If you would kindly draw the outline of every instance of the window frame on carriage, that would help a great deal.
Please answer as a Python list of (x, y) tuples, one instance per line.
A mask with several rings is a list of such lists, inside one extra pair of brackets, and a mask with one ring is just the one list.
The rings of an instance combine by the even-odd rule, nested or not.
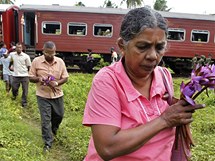
[[(67, 25), (67, 34), (70, 36), (87, 36), (87, 23), (81, 22), (68, 22)], [(74, 34), (70, 33), (70, 26), (71, 28), (74, 27), (74, 31), (71, 32), (74, 32)]]
[(111, 24), (106, 24), (97, 23), (93, 24), (93, 36), (96, 37), (107, 37), (111, 38), (113, 35), (113, 25)]
[(186, 34), (186, 30), (182, 28), (168, 28), (168, 36), (167, 37), (168, 41), (178, 41), (182, 42), (185, 41)]
[[(42, 34), (47, 35), (61, 35), (62, 33), (62, 23), (59, 21), (43, 21), (41, 24), (41, 28)], [(55, 29), (55, 34), (54, 32), (48, 33), (44, 32), (44, 25), (47, 25), (45, 24), (52, 25), (59, 25), (60, 28), (59, 29)]]
[[(208, 43), (209, 41), (210, 35), (210, 31), (208, 30), (201, 30), (197, 29), (193, 29), (192, 28), (191, 33), (190, 41), (196, 43)], [(207, 41), (205, 41), (205, 37), (203, 37), (203, 35), (207, 35)]]

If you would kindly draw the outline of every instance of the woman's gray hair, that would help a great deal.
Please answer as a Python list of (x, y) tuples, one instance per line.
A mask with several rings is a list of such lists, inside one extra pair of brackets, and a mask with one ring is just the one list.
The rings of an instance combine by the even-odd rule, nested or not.
[(167, 22), (165, 19), (161, 14), (149, 8), (145, 7), (140, 7), (142, 8), (136, 8), (129, 11), (125, 16), (122, 22), (120, 32), (120, 36), (124, 41), (128, 42), (128, 41), (133, 39), (134, 38), (142, 31), (147, 28), (154, 28), (158, 27), (163, 30), (164, 30), (167, 36), (168, 30)]
[(44, 43), (43, 49), (47, 48), (50, 49), (56, 48), (56, 47), (55, 43), (51, 41), (48, 41)]

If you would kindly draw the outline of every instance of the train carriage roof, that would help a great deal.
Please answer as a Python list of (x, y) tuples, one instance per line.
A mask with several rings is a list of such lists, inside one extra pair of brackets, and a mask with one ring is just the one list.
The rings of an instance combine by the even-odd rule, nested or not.
[(93, 7), (89, 7), (71, 6), (61, 6), (56, 4), (50, 5), (26, 5), (24, 4), (20, 6), (21, 11), (22, 10), (35, 11), (48, 11), (65, 12), (77, 12), (92, 13), (96, 13), (113, 14), (126, 14), (129, 10), (130, 9), (113, 8), (107, 8), (97, 7), (99, 8)]
[(10, 4), (0, 4), (0, 12), (5, 12), (5, 11), (10, 9), (13, 8), (19, 8), (17, 6)]
[[(24, 4), (20, 6), (21, 11), (22, 10), (29, 11), (47, 11), (66, 12), (78, 12), (91, 13), (110, 14), (125, 14), (131, 9), (114, 8), (90, 7), (71, 6), (61, 6), (57, 4), (49, 5), (30, 5)], [(200, 20), (204, 20), (215, 21), (215, 15), (199, 14), (181, 13), (171, 12), (167, 12), (159, 11), (164, 17), (169, 18), (180, 18), (187, 19)]]
[(196, 14), (184, 13), (168, 12), (163, 12), (159, 11), (162, 15), (163, 16), (167, 18), (177, 18), (186, 19), (201, 20), (215, 21), (215, 15), (201, 14)]

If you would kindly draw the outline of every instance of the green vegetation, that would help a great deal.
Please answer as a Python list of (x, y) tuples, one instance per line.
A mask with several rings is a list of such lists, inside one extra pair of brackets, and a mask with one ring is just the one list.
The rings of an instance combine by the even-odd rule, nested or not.
[[(16, 101), (12, 101), (9, 96), (6, 96), (3, 82), (0, 80), (0, 91), (1, 91), (0, 108), (0, 161), (82, 161), (86, 153), (90, 134), (90, 128), (84, 127), (81, 123), (85, 104), (94, 74), (86, 74), (74, 73), (70, 75), (69, 82), (63, 86), (65, 95), (64, 99), (65, 101), (65, 116), (58, 133), (58, 136), (52, 150), (49, 154), (45, 155), (42, 154), (42, 150), (43, 144), (40, 129), (40, 118), (35, 95), (35, 85), (30, 83), (29, 96), (29, 107), (26, 109), (22, 109), (20, 105), (20, 94)], [(196, 145), (192, 150), (193, 157), (192, 158), (193, 161), (215, 161), (215, 155), (214, 151), (215, 147), (215, 105), (214, 94), (211, 90), (210, 94), (210, 98), (203, 94), (198, 99), (198, 101), (207, 105), (207, 108), (194, 112), (194, 121), (192, 124), (192, 129), (193, 135)], [(174, 78), (175, 95), (179, 97), (179, 86), (182, 80), (188, 80), (184, 78)]]

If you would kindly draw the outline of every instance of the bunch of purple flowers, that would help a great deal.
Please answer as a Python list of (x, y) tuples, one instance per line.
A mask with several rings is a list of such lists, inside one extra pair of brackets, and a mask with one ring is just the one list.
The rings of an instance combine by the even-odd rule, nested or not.
[[(180, 99), (181, 99), (185, 100), (188, 104), (195, 105), (195, 99), (205, 90), (208, 97), (208, 89), (214, 89), (215, 91), (215, 65), (210, 65), (208, 64), (204, 65), (200, 64), (196, 64), (193, 69), (191, 73), (191, 80), (185, 84), (186, 83), (182, 82), (180, 88), (181, 94)], [(191, 146), (194, 146), (194, 144), (191, 133), (189, 124), (185, 125), (179, 126), (176, 127), (176, 141), (175, 148), (177, 149), (180, 143), (179, 140), (181, 140), (184, 151), (184, 154), (187, 159), (188, 160), (190, 156), (190, 150)]]
[(51, 81), (55, 81), (56, 80), (54, 76), (50, 75), (49, 74), (47, 78), (42, 81), (44, 81), (43, 84), (45, 86), (49, 86), (54, 94), (55, 95), (56, 95), (55, 92), (56, 94), (56, 89), (49, 84)]
[(215, 89), (215, 64), (211, 65), (202, 66), (198, 64), (195, 66), (195, 69), (193, 69), (191, 75), (191, 79), (188, 83), (184, 84), (184, 82), (182, 82), (180, 87), (181, 95), (181, 99), (182, 99), (186, 100), (189, 104), (194, 105), (195, 105), (195, 98), (197, 98), (202, 92), (206, 90), (207, 97), (208, 95), (208, 89)]
[(49, 76), (45, 79), (44, 80), (44, 85), (48, 86), (50, 82), (55, 80), (55, 77), (51, 75), (47, 75)]

